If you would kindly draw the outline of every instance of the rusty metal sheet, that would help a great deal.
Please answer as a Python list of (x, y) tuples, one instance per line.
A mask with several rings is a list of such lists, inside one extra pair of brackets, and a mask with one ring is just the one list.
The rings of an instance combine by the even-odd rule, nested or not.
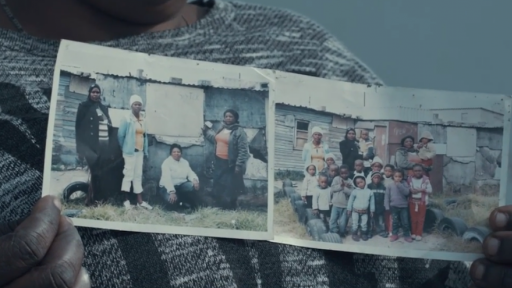
[(414, 137), (416, 142), (418, 139), (418, 128), (416, 123), (403, 122), (395, 121), (389, 121), (388, 132), (388, 143), (399, 144), (402, 138), (409, 135)]

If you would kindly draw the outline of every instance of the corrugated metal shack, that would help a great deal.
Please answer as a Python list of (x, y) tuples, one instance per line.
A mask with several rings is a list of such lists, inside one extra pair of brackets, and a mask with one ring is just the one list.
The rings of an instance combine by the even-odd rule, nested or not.
[[(240, 115), (240, 125), (245, 128), (249, 138), (252, 156), (246, 176), (247, 180), (266, 183), (267, 173), (266, 115), (260, 111), (266, 111), (268, 104), (268, 90), (265, 85), (249, 90), (210, 87), (208, 81), (203, 81), (197, 85), (180, 85), (180, 79), (171, 78), (169, 83), (156, 82), (138, 77), (122, 77), (97, 73), (91, 76), (90, 74), (80, 75), (63, 72), (60, 77), (54, 135), (54, 145), (59, 148), (52, 161), (55, 168), (67, 170), (76, 169), (78, 165), (75, 147), (75, 126), (76, 111), (79, 103), (86, 100), (88, 88), (92, 83), (97, 83), (102, 89), (102, 101), (109, 109), (114, 127), (118, 127), (119, 121), (129, 110), (129, 99), (132, 94), (137, 94), (142, 97), (150, 136), (149, 159), (144, 178), (159, 181), (161, 164), (169, 155), (169, 145), (176, 142), (183, 146), (183, 157), (189, 161), (192, 168), (200, 177), (207, 177), (211, 172), (213, 156), (213, 145), (202, 138), (201, 128), (206, 121), (212, 122), (215, 128), (219, 127), (225, 110), (229, 108), (237, 110)], [(176, 102), (169, 101), (169, 97), (176, 97)]]
[[(321, 127), (325, 132), (323, 138), (337, 158), (336, 163), (342, 162), (339, 150), (339, 144), (348, 128), (355, 128), (358, 139), (362, 129), (367, 130), (373, 140), (377, 155), (386, 163), (394, 164), (395, 152), (400, 146), (400, 140), (407, 135), (412, 135), (418, 141), (421, 134), (428, 130), (433, 135), (438, 156), (434, 159), (435, 168), (430, 175), (435, 191), (467, 191), (467, 186), (473, 186), (479, 189), (483, 186), (494, 186), (493, 191), (499, 185), (500, 173), (496, 163), (496, 158), (502, 149), (503, 137), (503, 114), (482, 108), (460, 109), (422, 109), (406, 107), (389, 107), (378, 113), (374, 120), (371, 117), (373, 107), (365, 110), (362, 116), (341, 117), (340, 115), (308, 108), (279, 104), (276, 107), (276, 171), (283, 170), (302, 171), (303, 165), (301, 157), (302, 147), (305, 141), (311, 141), (311, 129), (315, 126)], [(394, 119), (384, 121), (376, 119)]]

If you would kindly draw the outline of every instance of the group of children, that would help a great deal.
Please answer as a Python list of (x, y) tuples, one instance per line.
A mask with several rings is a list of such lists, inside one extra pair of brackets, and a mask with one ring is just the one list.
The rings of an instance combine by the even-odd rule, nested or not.
[(422, 237), (428, 197), (433, 191), (428, 177), (424, 174), (424, 167), (420, 164), (414, 165), (412, 176), (407, 177), (403, 171), (389, 164), (384, 166), (379, 156), (374, 158), (369, 169), (365, 171), (364, 163), (361, 159), (356, 161), (353, 169), (345, 165), (337, 166), (332, 154), (326, 156), (326, 167), (321, 171), (316, 171), (316, 165), (307, 165), (306, 174), (302, 184), (301, 195), (306, 207), (311, 209), (318, 214), (328, 227), (330, 233), (337, 233), (342, 237), (346, 236), (347, 225), (350, 217), (352, 218), (352, 239), (357, 242), (361, 239), (365, 241), (377, 234), (393, 242), (399, 239), (400, 228), (405, 242), (420, 241)]

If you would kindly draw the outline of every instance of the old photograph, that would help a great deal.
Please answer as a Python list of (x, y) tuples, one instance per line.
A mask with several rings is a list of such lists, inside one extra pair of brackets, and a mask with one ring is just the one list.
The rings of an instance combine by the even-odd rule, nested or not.
[(44, 194), (52, 194), (63, 198), (65, 216), (73, 217), (76, 225), (113, 229), (258, 239), (272, 239), (270, 202), (274, 193), (269, 193), (270, 140), (267, 117), (271, 113), (267, 80), (247, 68), (231, 67), (193, 61), (151, 56), (64, 41), (61, 46), (53, 91), (48, 142), (49, 151), (46, 161)]
[(330, 85), (344, 86), (344, 93), (335, 101), (338, 89), (328, 89), (324, 80), (325, 99), (303, 105), (311, 98), (307, 91), (312, 95), (318, 92), (313, 85), (316, 80), (303, 79), (295, 86), (293, 80), (276, 84), (275, 180), (274, 241), (309, 247), (387, 255), (454, 260), (476, 259), (481, 253), (481, 244), (490, 231), (487, 217), (493, 209), (499, 206), (500, 192), (505, 193), (500, 180), (507, 177), (501, 154), (510, 132), (505, 127), (510, 119), (510, 98), (506, 96), (409, 89), (367, 87), (348, 83)]

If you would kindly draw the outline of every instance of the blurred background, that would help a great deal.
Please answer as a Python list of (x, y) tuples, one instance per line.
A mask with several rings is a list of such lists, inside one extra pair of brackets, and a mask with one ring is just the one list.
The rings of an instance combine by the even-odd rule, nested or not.
[(400, 0), (242, 0), (242, 1), (289, 9), (309, 17), (322, 25), (343, 42), (348, 49), (364, 62), (383, 79), (388, 86), (393, 86), (447, 90), (507, 94), (512, 95), (512, 1), (508, 0), (483, 1), (479, 0), (438, 0), (422, 1)]

